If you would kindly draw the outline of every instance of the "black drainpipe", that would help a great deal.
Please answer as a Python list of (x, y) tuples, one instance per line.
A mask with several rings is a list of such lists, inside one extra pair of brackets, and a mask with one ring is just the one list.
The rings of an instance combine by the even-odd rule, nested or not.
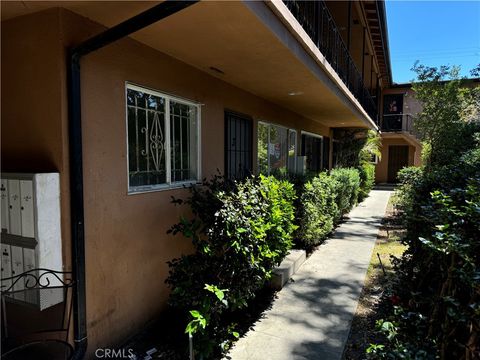
[(81, 98), (80, 61), (82, 57), (150, 25), (196, 3), (198, 1), (171, 1), (167, 0), (87, 40), (69, 51), (68, 58), (68, 106), (69, 128), (70, 184), (72, 252), (72, 270), (75, 280), (75, 290), (73, 295), (74, 315), (74, 340), (75, 350), (74, 359), (83, 359), (87, 348), (85, 265), (84, 203), (83, 190), (83, 162), (81, 116)]

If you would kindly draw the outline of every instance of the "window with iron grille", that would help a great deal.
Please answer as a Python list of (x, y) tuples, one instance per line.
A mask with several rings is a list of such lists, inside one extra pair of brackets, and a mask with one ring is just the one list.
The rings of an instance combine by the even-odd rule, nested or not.
[(317, 173), (324, 169), (323, 152), (323, 148), (322, 143), (323, 137), (319, 135), (310, 133), (302, 132), (302, 149), (301, 154), (306, 157), (306, 169), (308, 172)]
[(198, 181), (200, 177), (199, 166), (199, 142), (200, 108), (198, 104), (137, 86), (128, 84), (126, 89), (127, 115), (128, 174), (128, 189), (130, 193), (157, 190), (181, 185), (186, 183)]

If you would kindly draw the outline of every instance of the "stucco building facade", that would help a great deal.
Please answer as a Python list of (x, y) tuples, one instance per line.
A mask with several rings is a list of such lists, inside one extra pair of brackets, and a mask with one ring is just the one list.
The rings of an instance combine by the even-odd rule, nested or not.
[[(168, 274), (167, 261), (191, 250), (189, 241), (165, 234), (183, 213), (169, 202), (172, 196), (181, 197), (187, 194), (183, 186), (220, 172), (235, 179), (256, 172), (297, 169), (328, 170), (332, 163), (333, 128), (380, 129), (382, 95), (391, 84), (384, 6), (382, 2), (204, 2), (196, 3), (88, 53), (79, 60), (80, 98), (81, 133), (72, 132), (72, 80), (69, 75), (70, 51), (125, 20), (159, 5), (155, 2), (2, 2), (2, 110), (2, 173), (60, 173), (61, 234), (63, 270), (71, 270), (83, 276), (77, 286), (72, 340), (78, 351), (85, 351), (89, 357), (97, 347), (117, 346), (165, 309), (169, 291), (164, 282)], [(384, 159), (388, 159), (389, 145), (408, 145), (408, 163), (418, 164), (419, 147), (406, 135), (384, 137)], [(80, 168), (83, 199), (82, 221), (78, 221), (73, 202), (78, 201), (78, 180), (71, 176)], [(377, 166), (377, 182), (386, 182), (388, 175), (383, 159)], [(72, 150), (72, 139), (81, 135), (77, 150)], [(309, 25), (320, 28), (323, 32), (311, 31)], [(259, 158), (264, 146), (267, 158)]]

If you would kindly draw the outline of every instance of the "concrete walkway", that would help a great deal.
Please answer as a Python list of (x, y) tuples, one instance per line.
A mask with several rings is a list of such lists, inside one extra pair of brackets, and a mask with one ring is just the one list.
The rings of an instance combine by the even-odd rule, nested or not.
[(391, 192), (383, 190), (373, 190), (367, 199), (350, 212), (348, 221), (339, 226), (333, 235), (312, 254), (293, 277), (293, 281), (286, 285), (279, 293), (273, 305), (246, 335), (239, 340), (227, 356), (234, 360), (293, 360), (298, 359), (321, 360), (337, 360), (341, 359), (344, 346), (348, 336), (352, 319), (355, 313), (381, 220), (384, 215)]

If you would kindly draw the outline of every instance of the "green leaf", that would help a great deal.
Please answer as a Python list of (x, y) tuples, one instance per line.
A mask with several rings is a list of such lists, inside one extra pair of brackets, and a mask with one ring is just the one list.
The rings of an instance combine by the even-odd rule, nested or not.
[(197, 323), (194, 321), (192, 321), (188, 323), (185, 330), (185, 333), (192, 335), (196, 333), (198, 329)]
[(205, 284), (205, 285), (204, 289), (215, 294), (216, 297), (221, 301), (223, 300), (225, 296), (225, 292), (229, 291), (227, 290), (229, 289), (219, 289), (217, 286), (213, 285)]
[(195, 310), (191, 310), (189, 311), (191, 315), (191, 316), (195, 318), (199, 318), (202, 317), (202, 316), (199, 311)]

